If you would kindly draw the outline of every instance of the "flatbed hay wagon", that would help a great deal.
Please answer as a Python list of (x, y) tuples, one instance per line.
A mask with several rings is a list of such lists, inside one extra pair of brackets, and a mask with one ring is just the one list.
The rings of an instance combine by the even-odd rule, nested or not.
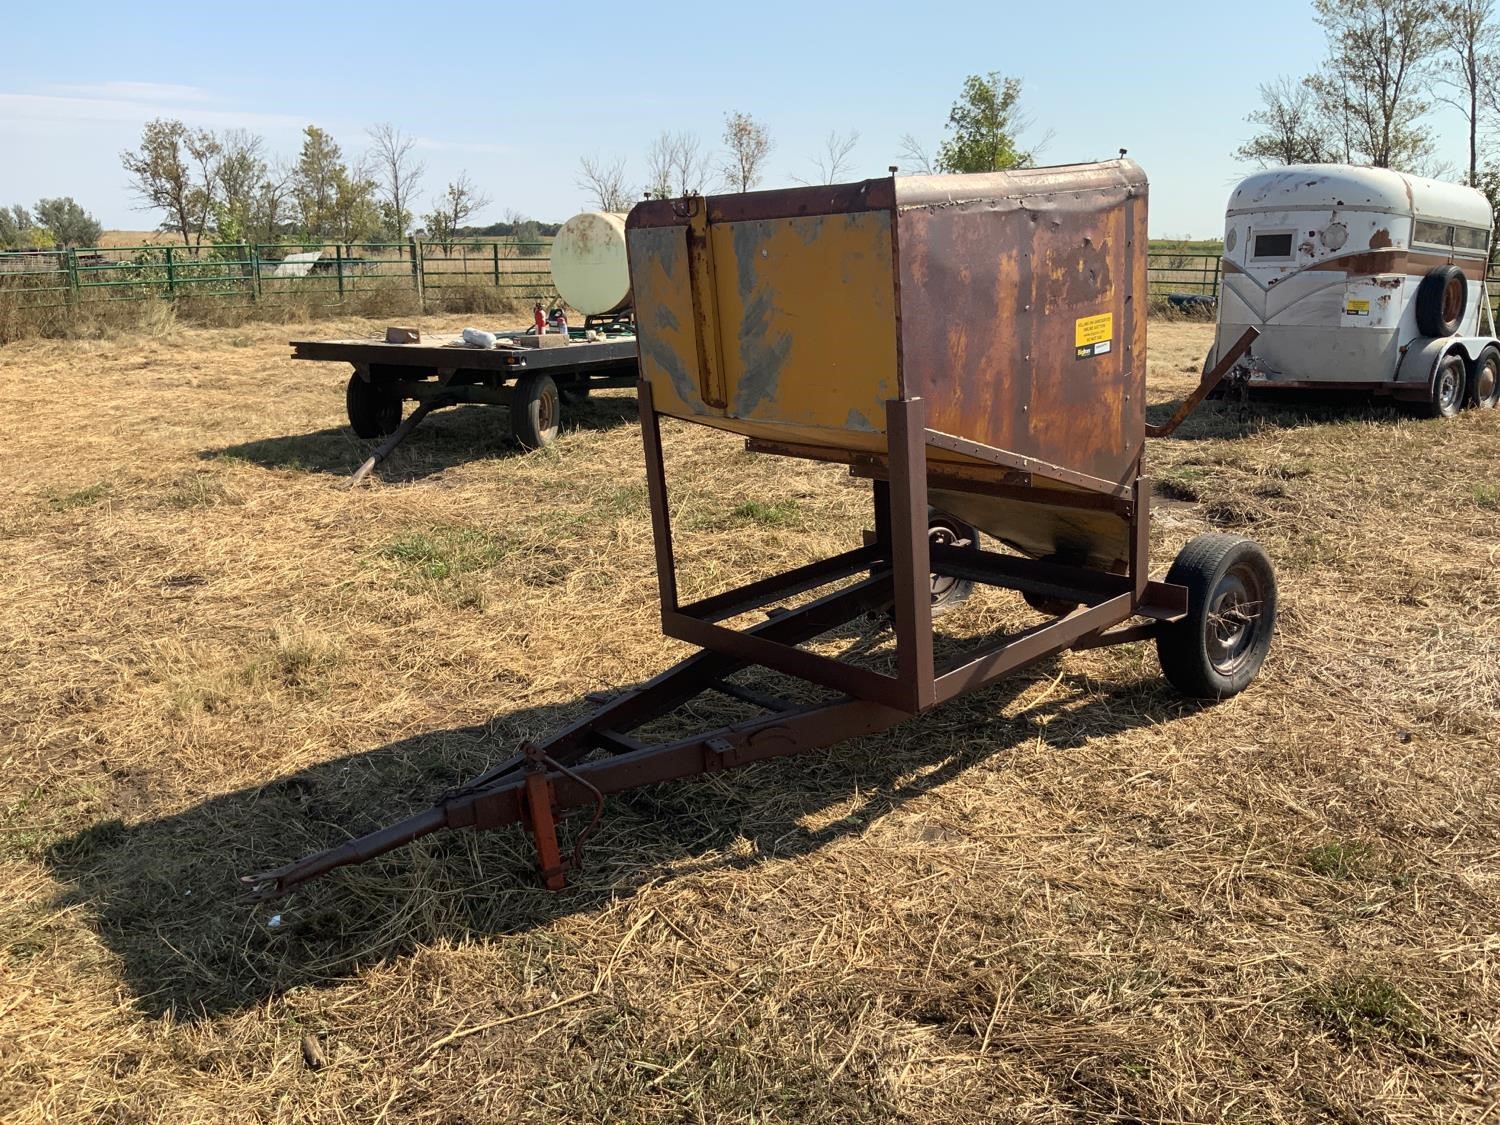
[[(512, 436), (526, 449), (548, 446), (559, 431), (568, 401), (578, 402), (594, 389), (635, 386), (638, 377), (623, 215), (585, 212), (564, 223), (551, 247), (550, 269), (559, 293), (567, 304), (585, 316), (584, 327), (562, 334), (525, 329), (503, 337), (498, 348), (473, 346), (460, 335), (407, 342), (399, 329), (382, 338), (292, 341), (293, 359), (346, 363), (354, 368), (346, 389), (346, 414), (356, 436), (387, 439), (356, 476), (356, 481), (407, 436), (430, 411), (463, 404), (499, 405), (508, 410)], [(404, 402), (417, 402), (416, 409), (403, 420)]]
[[(533, 836), (545, 885), (563, 886), (610, 794), (869, 736), (1063, 650), (1154, 640), (1167, 678), (1190, 696), (1218, 699), (1246, 688), (1272, 643), (1276, 584), (1266, 553), (1247, 538), (1200, 535), (1180, 553), (1163, 581), (1149, 577), (1149, 482), (1143, 474), (1146, 317), (1146, 177), (1132, 161), (978, 175), (889, 177), (854, 184), (639, 203), (626, 227), (641, 356), (640, 411), (663, 631), (701, 650), (453, 791), (421, 814), (245, 881), (268, 896), (440, 830), (521, 824)], [(862, 543), (822, 560), (686, 603), (679, 597), (661, 432), (664, 419), (735, 431), (760, 453), (839, 464), (870, 485), (872, 527)], [(1016, 591), (1041, 615), (1037, 622), (940, 661), (935, 651), (934, 607), (974, 583)], [(858, 620), (890, 622), (895, 650), (881, 664), (815, 650), (809, 642)], [(1172, 429), (1252, 342), (1252, 331), (1237, 342), (1159, 433)], [(799, 689), (778, 694), (744, 678), (759, 669), (793, 678)], [(690, 730), (716, 709), (711, 696), (734, 701), (742, 716)], [(592, 812), (582, 829), (560, 833), (560, 821), (575, 812)], [(981, 532), (1007, 549), (984, 549)], [(683, 723), (651, 725), (677, 712)]]

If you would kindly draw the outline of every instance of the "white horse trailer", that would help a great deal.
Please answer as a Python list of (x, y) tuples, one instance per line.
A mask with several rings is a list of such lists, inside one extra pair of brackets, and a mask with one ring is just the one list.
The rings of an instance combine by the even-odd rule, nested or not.
[(1205, 371), (1251, 326), (1261, 333), (1234, 371), (1253, 389), (1340, 389), (1390, 395), (1436, 416), (1450, 416), (1466, 405), (1493, 407), (1500, 398), (1500, 350), (1485, 282), (1493, 215), (1486, 199), (1478, 190), (1383, 169), (1330, 164), (1288, 166), (1251, 175), (1236, 188), (1228, 202), (1217, 334)]

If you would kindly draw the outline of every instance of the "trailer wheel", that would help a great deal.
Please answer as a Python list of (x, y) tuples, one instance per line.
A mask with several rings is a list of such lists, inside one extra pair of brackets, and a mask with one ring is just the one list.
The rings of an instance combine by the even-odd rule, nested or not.
[(510, 411), (512, 433), (520, 444), (529, 449), (541, 448), (551, 443), (558, 431), (560, 419), (560, 398), (556, 383), (549, 375), (522, 376), (513, 387)]
[(1277, 604), (1276, 579), (1269, 559), (1260, 544), (1243, 537), (1207, 533), (1193, 538), (1176, 557), (1165, 581), (1188, 588), (1188, 611), (1182, 620), (1163, 625), (1156, 637), (1158, 656), (1167, 679), (1184, 694), (1197, 698), (1223, 699), (1241, 692), (1258, 673), (1272, 642)]
[(1465, 388), (1467, 381), (1467, 366), (1461, 353), (1453, 352), (1442, 359), (1435, 374), (1429, 399), (1420, 405), (1423, 414), (1432, 418), (1452, 418), (1459, 413), (1465, 403)]
[(351, 377), (346, 389), (346, 414), (353, 430), (359, 438), (372, 439), (389, 435), (400, 425), (402, 412), (402, 401), (398, 392), (386, 385), (365, 379), (357, 370)]
[(1453, 335), (1459, 331), (1466, 308), (1468, 296), (1468, 283), (1463, 271), (1455, 265), (1432, 267), (1419, 284), (1415, 300), (1415, 312), (1418, 329), (1423, 335), (1431, 337), (1444, 337)]
[[(933, 510), (929, 514), (929, 540), (931, 544), (979, 549), (979, 534), (975, 528), (968, 524)], [(972, 594), (973, 580), (935, 574), (930, 575), (933, 617), (939, 616), (959, 606)]]
[(1500, 402), (1500, 350), (1492, 345), (1483, 350), (1469, 375), (1468, 401), (1471, 406), (1482, 409), (1495, 409)]
[(559, 389), (562, 402), (566, 405), (582, 405), (589, 397), (591, 388), (589, 378), (583, 375), (563, 376)]

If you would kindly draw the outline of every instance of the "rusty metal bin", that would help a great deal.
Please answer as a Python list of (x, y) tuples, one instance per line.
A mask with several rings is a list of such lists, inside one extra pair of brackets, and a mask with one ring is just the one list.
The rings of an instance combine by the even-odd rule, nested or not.
[(641, 342), (640, 367), (660, 413), (743, 433), (769, 450), (858, 464), (887, 451), (885, 403), (901, 397), (925, 400), (927, 427), (942, 437), (928, 445), (932, 502), (1028, 554), (1120, 570), (1128, 556), (1128, 523), (1116, 513), (945, 490), (943, 472), (1013, 483), (1035, 478), (1062, 492), (1128, 493), (1142, 449), (1146, 316), (1146, 177), (1134, 161), (1122, 161), (964, 176), (897, 176), (858, 184), (642, 203), (630, 214), (627, 236)]

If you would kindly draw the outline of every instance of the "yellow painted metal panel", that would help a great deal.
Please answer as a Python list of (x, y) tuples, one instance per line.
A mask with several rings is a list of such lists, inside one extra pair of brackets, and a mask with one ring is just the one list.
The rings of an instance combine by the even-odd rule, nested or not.
[[(631, 267), (640, 334), (642, 374), (651, 382), (658, 411), (778, 440), (883, 449), (885, 401), (899, 396), (894, 276), (890, 213), (884, 211), (711, 224), (705, 253), (695, 259), (689, 250), (690, 229), (678, 225), (629, 231)], [(693, 283), (694, 266), (706, 271), (701, 284)]]
[(729, 416), (744, 422), (775, 423), (779, 435), (789, 441), (811, 440), (830, 431), (883, 432), (885, 401), (899, 396), (894, 278), (889, 212), (871, 212), (721, 223), (710, 227)]

